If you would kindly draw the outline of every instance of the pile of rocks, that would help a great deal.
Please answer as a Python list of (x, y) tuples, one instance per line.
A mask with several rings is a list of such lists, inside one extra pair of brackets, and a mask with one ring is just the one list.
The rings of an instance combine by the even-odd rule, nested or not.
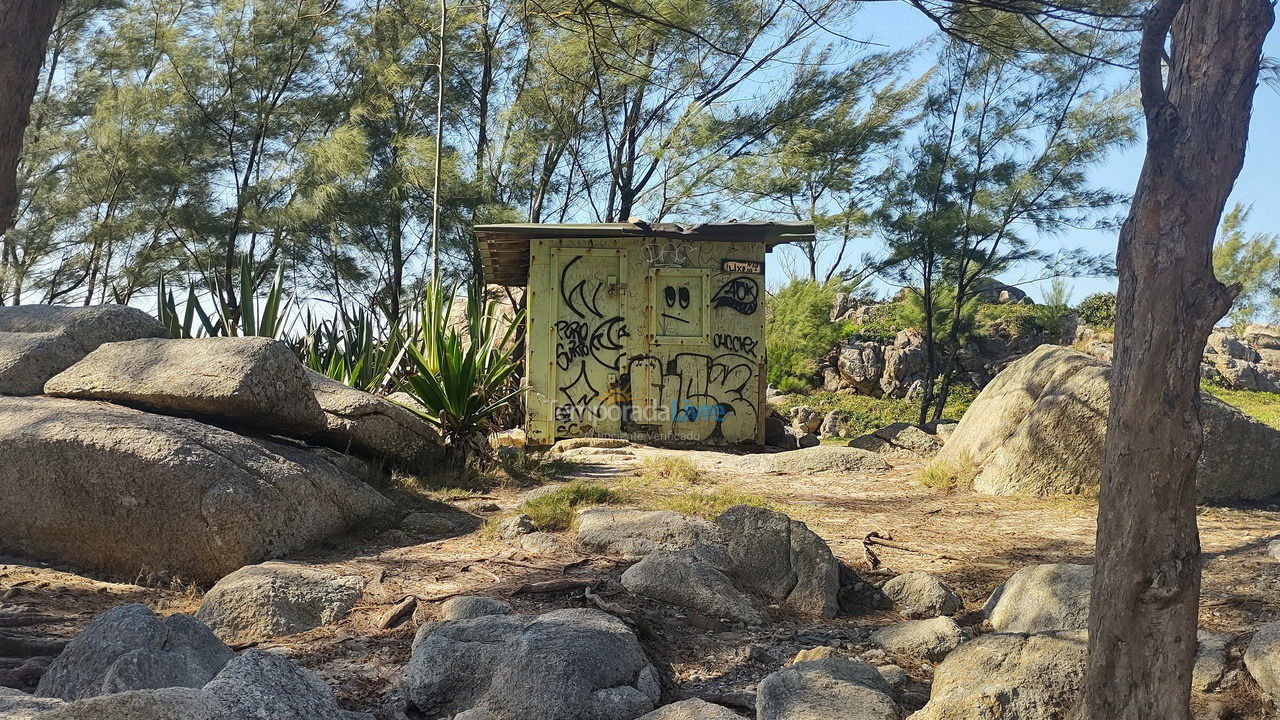
[(1213, 379), (1230, 388), (1272, 392), (1280, 392), (1280, 325), (1248, 325), (1241, 336), (1231, 329), (1216, 329), (1209, 337), (1205, 350), (1202, 376)]
[(389, 502), (361, 479), (371, 466), (330, 449), (420, 468), (442, 456), (440, 439), (426, 422), (397, 404), (332, 382), (305, 369), (287, 345), (264, 338), (169, 339), (161, 323), (141, 311), (121, 306), (84, 307), (20, 306), (0, 308), (0, 395), (0, 445), (6, 449), (0, 468), (0, 551), (132, 577), (144, 572), (209, 583), (247, 564), (292, 552), (389, 508)]

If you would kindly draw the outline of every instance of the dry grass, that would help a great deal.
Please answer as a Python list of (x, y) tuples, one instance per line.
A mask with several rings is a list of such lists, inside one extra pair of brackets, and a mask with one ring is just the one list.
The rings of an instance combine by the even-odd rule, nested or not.
[(529, 516), (537, 530), (551, 532), (569, 529), (578, 507), (587, 505), (616, 504), (626, 501), (626, 496), (617, 491), (598, 484), (580, 481), (575, 481), (521, 504), (517, 511)]
[(777, 506), (762, 496), (745, 493), (731, 488), (718, 488), (708, 491), (693, 491), (667, 498), (658, 503), (659, 509), (670, 509), (681, 513), (710, 519), (717, 517), (730, 507), (743, 504), (777, 510)]
[(698, 485), (705, 480), (695, 464), (687, 459), (676, 456), (657, 456), (646, 458), (641, 465), (640, 480), (654, 484), (667, 485), (671, 484), (684, 485)]
[(915, 478), (916, 482), (926, 487), (950, 492), (955, 491), (966, 491), (972, 489), (972, 483), (978, 472), (978, 468), (967, 455), (958, 461), (947, 462), (936, 460), (931, 461), (919, 470)]

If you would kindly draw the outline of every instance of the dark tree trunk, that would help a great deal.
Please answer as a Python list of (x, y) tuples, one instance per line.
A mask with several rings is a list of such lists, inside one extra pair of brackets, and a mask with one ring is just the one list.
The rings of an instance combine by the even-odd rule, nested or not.
[[(1117, 261), (1119, 281), (1115, 353), (1097, 532), (1097, 559), (1089, 627), (1089, 661), (1081, 718), (1116, 720), (1190, 720), (1189, 697), (1196, 636), (1200, 582), (1200, 556), (1195, 503), (1196, 465), (1204, 442), (1197, 405), (1199, 364), (1208, 333), (1230, 306), (1236, 290), (1217, 282), (1211, 267), (1212, 244), (1225, 201), (1242, 166), (1262, 43), (1274, 19), (1267, 0), (1160, 0), (1145, 16), (1140, 54), (1140, 82), (1148, 136), (1146, 157), (1128, 217), (1120, 233)], [(1171, 34), (1167, 86), (1162, 75), (1162, 55)]]
[(16, 173), (25, 130), (30, 118), (30, 111), (47, 45), (60, 4), (60, 0), (5, 0), (0, 5), (0, 237), (9, 228), (18, 199)]

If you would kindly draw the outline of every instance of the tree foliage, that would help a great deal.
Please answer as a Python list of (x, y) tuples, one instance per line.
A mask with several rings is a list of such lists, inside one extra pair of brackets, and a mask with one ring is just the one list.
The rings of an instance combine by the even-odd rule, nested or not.
[(1214, 272), (1218, 279), (1228, 285), (1238, 285), (1240, 290), (1229, 313), (1230, 322), (1238, 327), (1250, 324), (1261, 316), (1275, 317), (1280, 314), (1280, 256), (1277, 252), (1277, 244), (1280, 238), (1277, 234), (1258, 232), (1248, 234), (1244, 228), (1251, 208), (1238, 203), (1223, 217), (1219, 236), (1213, 251)]

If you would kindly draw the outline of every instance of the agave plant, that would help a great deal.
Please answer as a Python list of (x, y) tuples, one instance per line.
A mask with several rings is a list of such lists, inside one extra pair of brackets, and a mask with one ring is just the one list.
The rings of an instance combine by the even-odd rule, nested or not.
[(298, 351), (305, 365), (329, 378), (368, 392), (378, 393), (392, 388), (402, 374), (408, 336), (415, 334), (408, 319), (394, 317), (383, 307), (386, 331), (382, 332), (372, 313), (360, 308), (350, 311), (340, 307), (335, 319), (316, 320), (309, 310), (304, 321), (305, 332), (299, 343)]
[(422, 405), (412, 409), (441, 431), (449, 449), (464, 458), (486, 448), (485, 436), (491, 427), (493, 417), (517, 399), (522, 390), (511, 383), (517, 367), (512, 339), (523, 318), (523, 312), (516, 313), (504, 330), (497, 314), (497, 303), (486, 298), (484, 285), (474, 281), (467, 289), (467, 318), (465, 324), (450, 324), (450, 313), (457, 288), (446, 289), (433, 283), (427, 287), (416, 332), (406, 347), (410, 373), (403, 382), (403, 389)]
[(241, 259), (239, 276), (240, 306), (237, 312), (228, 305), (219, 283), (215, 279), (210, 282), (210, 294), (214, 307), (212, 312), (206, 311), (194, 286), (189, 287), (184, 313), (180, 316), (172, 293), (161, 276), (158, 286), (158, 318), (175, 338), (227, 336), (257, 336), (282, 339), (291, 318), (294, 300), (292, 295), (286, 296), (283, 264), (277, 265), (273, 278), (261, 303), (254, 295), (256, 269), (247, 254)]

